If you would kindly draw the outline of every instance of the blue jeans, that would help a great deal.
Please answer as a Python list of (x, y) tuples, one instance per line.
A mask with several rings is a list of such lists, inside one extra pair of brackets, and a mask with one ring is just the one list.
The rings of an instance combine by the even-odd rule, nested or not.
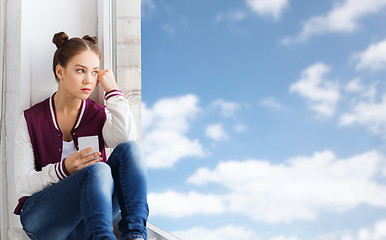
[(20, 218), (24, 229), (31, 239), (48, 240), (55, 239), (59, 240), (72, 239), (116, 239), (113, 230), (113, 222), (121, 209), (122, 220), (118, 224), (122, 239), (134, 239), (139, 238), (147, 239), (146, 224), (148, 214), (146, 172), (141, 146), (136, 142), (130, 141), (118, 145), (114, 150), (107, 163), (99, 162), (80, 170), (55, 184), (29, 197), (23, 206)]

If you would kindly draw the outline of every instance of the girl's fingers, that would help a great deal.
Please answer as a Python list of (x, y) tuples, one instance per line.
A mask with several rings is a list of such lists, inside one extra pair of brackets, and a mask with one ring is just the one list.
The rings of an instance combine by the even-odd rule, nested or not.
[(98, 159), (91, 160), (83, 164), (82, 168), (84, 168), (96, 163), (102, 161), (102, 158), (96, 158)]
[(91, 152), (93, 149), (94, 148), (90, 147), (88, 148), (87, 148), (83, 150), (75, 152), (71, 154), (70, 154), (69, 158), (71, 155), (72, 159), (77, 159), (81, 158)]
[(84, 164), (94, 159), (94, 158), (98, 158), (101, 154), (100, 152), (97, 152), (86, 156), (82, 158), (81, 157), (82, 164)]
[(99, 162), (103, 160), (104, 159), (100, 157), (101, 153), (100, 152), (96, 152), (88, 155), (87, 154), (91, 152), (93, 150), (92, 146), (81, 151), (78, 151), (73, 153), (66, 159), (65, 163), (66, 167), (70, 174), (71, 174), (83, 168), (91, 165), (97, 162)]
[(78, 151), (78, 152), (80, 156), (81, 157), (82, 157), (86, 155), (92, 151), (93, 149), (93, 147), (89, 147), (80, 151)]
[(100, 70), (99, 69), (98, 74), (99, 77), (108, 73), (109, 73), (109, 70)]

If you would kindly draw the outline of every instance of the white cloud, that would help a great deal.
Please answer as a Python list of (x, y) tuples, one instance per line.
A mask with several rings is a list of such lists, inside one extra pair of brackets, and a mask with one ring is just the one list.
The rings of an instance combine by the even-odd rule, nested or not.
[(215, 229), (209, 229), (198, 227), (183, 231), (179, 231), (173, 232), (173, 235), (177, 236), (182, 239), (187, 240), (230, 240), (238, 239), (249, 240), (257, 240), (261, 239), (257, 237), (253, 231), (240, 227), (230, 225), (221, 228)]
[(377, 88), (378, 82), (373, 82), (367, 89), (366, 88), (362, 94), (363, 99), (367, 99), (367, 101), (369, 101), (374, 102), (378, 94), (378, 92)]
[(381, 11), (386, 5), (386, 0), (346, 0), (335, 3), (333, 9), (327, 13), (322, 15), (312, 17), (304, 23), (301, 32), (295, 37), (286, 37), (283, 41), (284, 44), (292, 44), (298, 42), (304, 42), (314, 35), (322, 34), (332, 32), (352, 32), (358, 28), (358, 23), (360, 19), (368, 15), (377, 13)]
[(331, 233), (322, 235), (317, 238), (319, 240), (382, 240), (386, 239), (386, 220), (381, 220), (377, 222), (372, 226), (363, 228), (353, 231), (355, 230), (347, 230), (339, 232)]
[(378, 182), (379, 178), (385, 177), (386, 167), (386, 157), (376, 151), (371, 151), (345, 159), (339, 159), (330, 151), (322, 151), (309, 157), (305, 156), (294, 157), (282, 163), (273, 164), (268, 161), (249, 159), (251, 160), (220, 162), (212, 171), (208, 168), (201, 168), (188, 179), (188, 183), (193, 184), (198, 187), (210, 184), (218, 185), (230, 191), (224, 194), (208, 194), (195, 192), (181, 193), (170, 191), (162, 193), (149, 193), (149, 200), (152, 210), (152, 215), (160, 215), (170, 217), (182, 217), (200, 214), (205, 215), (227, 213), (234, 213), (244, 215), (255, 221), (262, 221), (270, 223), (277, 223), (290, 222), (296, 220), (314, 220), (321, 211), (343, 212), (348, 211), (360, 205), (365, 204), (375, 207), (386, 208), (386, 186)]
[(376, 102), (375, 100), (359, 101), (354, 107), (351, 113), (346, 113), (341, 115), (339, 124), (342, 126), (349, 126), (354, 124), (358, 124), (363, 125), (370, 129), (373, 133), (378, 134), (386, 134), (386, 116), (385, 112), (386, 106), (386, 93), (380, 102)]
[(182, 97), (170, 98), (165, 98), (158, 101), (150, 108), (147, 108), (146, 104), (143, 104), (142, 109), (143, 120), (142, 124), (143, 130), (143, 144), (148, 166), (151, 168), (160, 168), (171, 167), (182, 158), (192, 156), (203, 156), (203, 147), (197, 139), (189, 139), (186, 135), (190, 127), (190, 122), (194, 119), (201, 110), (198, 105), (199, 99), (194, 95), (187, 95)]
[(259, 15), (266, 16), (270, 16), (276, 19), (280, 18), (285, 7), (289, 6), (289, 0), (246, 0), (246, 4), (250, 7), (252, 11), (256, 12)]
[(197, 214), (197, 213), (206, 215), (213, 214), (217, 214), (225, 211), (225, 206), (222, 200), (218, 195), (210, 194), (201, 194), (193, 191), (188, 193), (180, 193), (172, 191), (169, 191), (161, 193), (149, 193), (148, 196), (149, 207), (151, 208), (151, 216), (159, 216), (159, 215), (171, 217), (178, 217), (189, 216)]
[(206, 127), (205, 135), (212, 139), (216, 141), (219, 141), (228, 139), (228, 136), (223, 127), (223, 125), (218, 123), (219, 124), (212, 124)]
[(354, 57), (355, 58), (360, 60), (356, 66), (357, 69), (368, 69), (375, 70), (386, 69), (386, 40), (376, 43), (372, 44), (364, 51), (360, 53), (355, 54)]
[(188, 183), (194, 184), (198, 186), (209, 184), (218, 184), (229, 189), (230, 193), (220, 196), (216, 196), (223, 210), (246, 215), (256, 221), (263, 221), (271, 223), (290, 222), (297, 219), (310, 220), (315, 219), (320, 211), (328, 211), (343, 212), (354, 208), (361, 204), (366, 204), (376, 207), (386, 207), (386, 186), (377, 182), (377, 178), (385, 171), (386, 157), (375, 151), (371, 151), (345, 159), (339, 159), (330, 151), (316, 152), (312, 157), (301, 156), (292, 158), (281, 164), (273, 164), (267, 161), (259, 160), (220, 162), (215, 169), (201, 168), (188, 179)]
[(302, 71), (300, 79), (295, 83), (290, 86), (290, 92), (297, 92), (307, 100), (310, 108), (323, 115), (329, 117), (333, 116), (335, 111), (335, 107), (340, 97), (339, 88), (338, 84), (328, 80), (323, 76), (331, 70), (328, 66), (322, 63), (315, 63), (306, 69)]
[(240, 105), (237, 103), (229, 101), (225, 101), (221, 99), (217, 99), (211, 104), (215, 107), (220, 108), (221, 114), (225, 117), (229, 117), (233, 116), (238, 109), (240, 109)]
[(360, 92), (364, 90), (364, 88), (362, 84), (360, 79), (358, 78), (356, 78), (352, 80), (346, 85), (345, 90), (348, 92), (352, 92), (352, 93), (356, 92)]
[(267, 98), (263, 99), (258, 103), (263, 106), (264, 106), (278, 110), (279, 110), (283, 108), (281, 104), (273, 97), (269, 97)]

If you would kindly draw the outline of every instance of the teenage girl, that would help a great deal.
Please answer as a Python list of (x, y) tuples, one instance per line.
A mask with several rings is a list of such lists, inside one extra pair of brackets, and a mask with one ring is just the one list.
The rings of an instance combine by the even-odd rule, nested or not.
[[(116, 239), (113, 233), (113, 223), (120, 209), (122, 218), (118, 224), (122, 239), (147, 239), (146, 224), (148, 215), (146, 173), (141, 147), (135, 140), (137, 136), (135, 122), (127, 101), (117, 85), (113, 73), (109, 70), (99, 70), (101, 54), (97, 46), (97, 38), (86, 35), (82, 38), (70, 38), (63, 31), (54, 35), (53, 42), (57, 47), (53, 60), (53, 71), (58, 84), (58, 89), (52, 96), (24, 111), (18, 122), (15, 143), (15, 165), (16, 191), (21, 197), (14, 213), (19, 215), (24, 230), (31, 239), (48, 240), (83, 239)], [(99, 83), (105, 91), (106, 106), (101, 106), (88, 98)], [(79, 138), (93, 136), (98, 139), (99, 149), (88, 148), (79, 150)], [(106, 158), (105, 147), (115, 148), (110, 157)]]

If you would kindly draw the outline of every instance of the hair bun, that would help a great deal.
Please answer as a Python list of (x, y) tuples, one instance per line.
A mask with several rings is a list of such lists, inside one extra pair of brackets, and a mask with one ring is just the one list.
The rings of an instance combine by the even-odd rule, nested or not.
[(58, 47), (56, 48), (61, 48), (62, 46), (69, 38), (67, 34), (63, 32), (58, 32), (60, 33), (56, 33), (53, 38), (52, 42)]
[(98, 40), (97, 37), (93, 36), (95, 37), (93, 37), (89, 35), (84, 35), (82, 39), (89, 41), (95, 44), (97, 44)]

